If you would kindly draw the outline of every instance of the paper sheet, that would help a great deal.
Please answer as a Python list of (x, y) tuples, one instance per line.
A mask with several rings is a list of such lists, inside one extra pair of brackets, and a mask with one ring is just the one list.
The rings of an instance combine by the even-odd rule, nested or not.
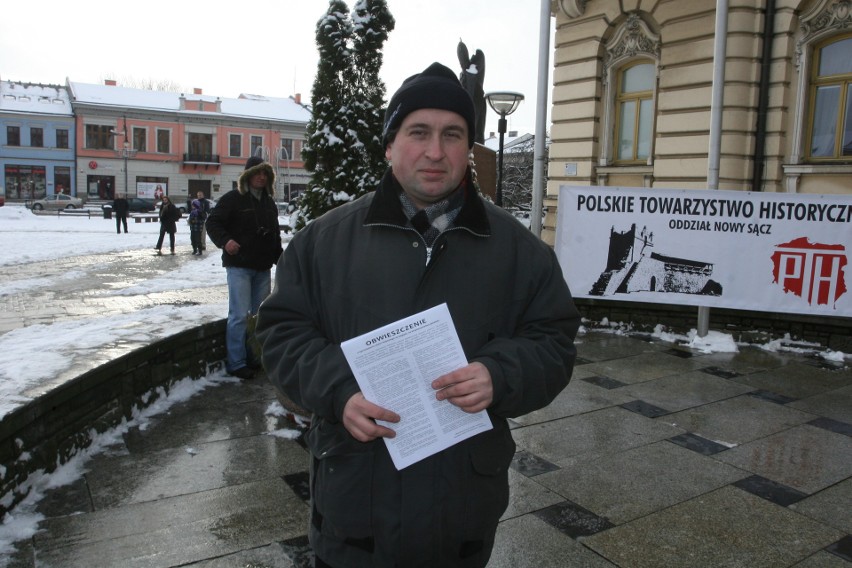
[(492, 428), (487, 412), (467, 413), (447, 401), (437, 401), (431, 382), (438, 377), (468, 364), (446, 304), (442, 304), (341, 343), (343, 352), (366, 399), (400, 415), (401, 421), (395, 424), (379, 421), (383, 425), (395, 431), (397, 437), (384, 439), (394, 463), (399, 470), (472, 436)]

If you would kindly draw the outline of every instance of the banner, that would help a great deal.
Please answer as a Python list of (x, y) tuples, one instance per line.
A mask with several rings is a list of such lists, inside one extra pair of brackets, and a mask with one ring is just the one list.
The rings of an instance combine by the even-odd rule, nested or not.
[(745, 192), (717, 190), (668, 190), (664, 189), (561, 186), (559, 197), (556, 249), (566, 281), (575, 297), (847, 317), (852, 316), (852, 300), (847, 279), (852, 238), (852, 196)]
[(161, 199), (164, 194), (168, 196), (168, 184), (160, 182), (136, 182), (137, 190), (137, 197), (157, 200)]

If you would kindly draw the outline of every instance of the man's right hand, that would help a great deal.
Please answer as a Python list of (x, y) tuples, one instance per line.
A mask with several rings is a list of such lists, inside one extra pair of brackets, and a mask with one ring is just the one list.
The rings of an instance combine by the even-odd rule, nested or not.
[(395, 438), (395, 432), (389, 428), (376, 424), (375, 419), (393, 423), (399, 422), (401, 418), (397, 414), (368, 401), (364, 397), (360, 392), (352, 396), (345, 405), (343, 413), (343, 425), (354, 438), (361, 442), (368, 442), (381, 437)]
[(240, 245), (235, 240), (231, 239), (225, 245), (225, 251), (230, 255), (234, 255), (238, 254), (240, 249)]

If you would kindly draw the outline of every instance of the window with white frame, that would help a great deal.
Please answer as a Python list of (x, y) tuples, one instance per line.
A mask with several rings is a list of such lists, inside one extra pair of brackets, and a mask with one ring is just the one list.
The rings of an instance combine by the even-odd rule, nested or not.
[(807, 157), (815, 161), (848, 160), (852, 153), (852, 87), (852, 34), (829, 39), (814, 47), (812, 57), (808, 120)]
[(653, 98), (655, 81), (655, 66), (651, 63), (639, 61), (621, 68), (618, 72), (615, 110), (616, 118), (614, 144), (614, 159), (616, 163), (633, 162), (646, 162), (649, 157), (653, 132), (654, 110)]
[(646, 20), (649, 16), (633, 11), (618, 27), (606, 45), (602, 79), (604, 88), (604, 110), (601, 135), (602, 144), (599, 166), (623, 166), (650, 165), (653, 154), (657, 77), (661, 46), (660, 37)]

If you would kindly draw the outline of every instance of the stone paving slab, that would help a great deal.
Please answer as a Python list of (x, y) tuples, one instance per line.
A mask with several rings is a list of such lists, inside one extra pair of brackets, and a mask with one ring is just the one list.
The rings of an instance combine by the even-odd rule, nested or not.
[(627, 386), (619, 390), (619, 393), (644, 401), (671, 412), (687, 409), (734, 397), (753, 390), (752, 387), (740, 384), (699, 371), (689, 371)]
[(745, 395), (711, 403), (661, 417), (657, 420), (675, 425), (705, 438), (730, 446), (740, 445), (770, 435), (775, 432), (802, 424), (814, 419), (815, 415), (749, 395)]
[(698, 369), (706, 365), (699, 357), (691, 357), (683, 358), (664, 352), (657, 351), (653, 352), (597, 362), (587, 365), (587, 370), (599, 375), (615, 379), (628, 384), (639, 383), (670, 375), (677, 375)]
[(560, 470), (536, 476), (535, 480), (556, 493), (615, 524), (620, 525), (732, 483), (748, 476), (747, 472), (665, 441), (661, 441), (621, 452), (588, 458), (584, 456), (562, 462)]
[(513, 430), (513, 435), (519, 449), (525, 450), (539, 457), (558, 464), (562, 461), (585, 454), (613, 453), (648, 444), (684, 433), (682, 429), (665, 424), (657, 423), (652, 420), (619, 407), (611, 407), (592, 412)]
[(308, 520), (308, 508), (279, 477), (270, 479), (93, 512), (83, 515), (48, 519), (42, 523), (43, 531), (34, 537), (39, 568), (108, 567), (136, 568), (156, 566), (176, 566), (265, 545), (271, 541), (303, 534)]
[(830, 544), (843, 536), (842, 532), (732, 487), (724, 487), (632, 522), (583, 539), (582, 543), (624, 568), (775, 568), (792, 565), (809, 557), (817, 550)]
[(846, 436), (805, 424), (747, 443), (716, 456), (719, 460), (778, 482), (808, 494), (813, 494), (852, 476), (852, 439)]

